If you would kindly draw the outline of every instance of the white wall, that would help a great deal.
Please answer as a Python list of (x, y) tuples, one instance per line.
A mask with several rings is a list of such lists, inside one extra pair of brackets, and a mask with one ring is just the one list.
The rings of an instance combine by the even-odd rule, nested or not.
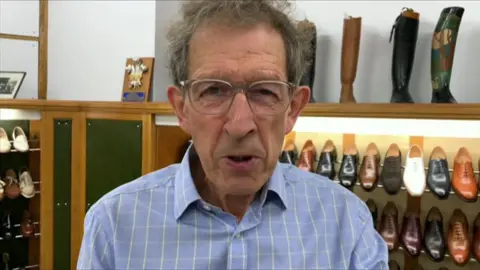
[(49, 28), (48, 99), (119, 101), (121, 97), (125, 63), (128, 57), (153, 57), (155, 48), (155, 1), (70, 1), (49, 1)]
[[(136, 56), (156, 56), (156, 65), (154, 79), (154, 100), (166, 101), (165, 88), (171, 82), (166, 65), (166, 29), (171, 19), (176, 17), (182, 1), (160, 1), (120, 0), (115, 1), (71, 0), (67, 1), (49, 1), (49, 70), (48, 99), (101, 100), (115, 101), (120, 99), (126, 57)], [(429, 103), (431, 95), (430, 74), (430, 50), (432, 33), (441, 9), (450, 5), (462, 6), (466, 9), (458, 38), (451, 84), (452, 91), (459, 102), (480, 102), (480, 78), (477, 74), (480, 69), (480, 52), (476, 48), (480, 47), (480, 2), (473, 1), (297, 1), (298, 13), (305, 13), (308, 19), (316, 23), (318, 31), (317, 70), (314, 92), (317, 100), (324, 102), (338, 102), (340, 88), (340, 67), (341, 45), (344, 13), (363, 18), (362, 36), (357, 76), (354, 86), (358, 102), (388, 102), (391, 94), (390, 74), (392, 46), (388, 41), (391, 27), (402, 7), (411, 7), (420, 13), (420, 25), (416, 56), (411, 83), (411, 93), (416, 101)], [(29, 98), (36, 93), (36, 67), (37, 45), (26, 42), (0, 40), (0, 69), (25, 69), (31, 74), (19, 96)], [(10, 32), (16, 34), (38, 34), (38, 22), (34, 15), (38, 13), (38, 1), (17, 1), (0, 1), (0, 32)]]
[[(26, 72), (26, 76), (17, 94), (17, 98), (37, 98), (38, 94), (38, 42), (6, 39), (0, 39), (0, 71), (19, 71)], [(39, 4), (38, 0), (31, 1), (0, 1), (0, 33), (34, 36), (38, 37), (39, 31), (39, 22), (38, 18), (39, 10)]]
[[(354, 16), (362, 16), (362, 32), (357, 77), (354, 85), (357, 102), (389, 102), (392, 88), (390, 78), (392, 51), (393, 46), (389, 42), (389, 38), (391, 27), (403, 7), (410, 7), (420, 13), (420, 23), (415, 61), (410, 86), (412, 96), (416, 102), (430, 102), (431, 96), (430, 69), (430, 50), (433, 31), (441, 10), (445, 7), (453, 5), (465, 7), (465, 12), (458, 37), (451, 84), (452, 92), (459, 102), (480, 102), (480, 77), (477, 72), (480, 68), (480, 32), (480, 1), (297, 1), (298, 14), (306, 14), (307, 18), (317, 24), (318, 38), (316, 76), (314, 88), (314, 94), (317, 100), (323, 102), (338, 102), (340, 91), (340, 64), (344, 13)], [(159, 91), (156, 96), (165, 101), (164, 86), (171, 82), (166, 72), (156, 69), (157, 86), (155, 91)], [(159, 9), (157, 2), (157, 18), (166, 16), (172, 17), (172, 9)], [(157, 43), (155, 54), (157, 58), (163, 57), (165, 44)], [(157, 30), (157, 40), (163, 39), (158, 35), (163, 33)]]

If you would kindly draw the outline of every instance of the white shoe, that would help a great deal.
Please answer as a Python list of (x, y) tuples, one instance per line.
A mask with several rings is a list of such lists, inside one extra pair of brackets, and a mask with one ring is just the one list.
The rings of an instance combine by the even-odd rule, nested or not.
[(5, 129), (0, 127), (0, 153), (6, 153), (10, 152), (11, 148), (11, 144), (8, 138), (8, 136), (5, 130), (3, 130)]
[(22, 195), (26, 198), (31, 198), (35, 196), (35, 189), (33, 181), (31, 176), (28, 170), (24, 170), (23, 172), (20, 172), (19, 177), (19, 185), (21, 192)]
[(403, 182), (405, 187), (407, 191), (411, 196), (416, 197), (420, 196), (424, 193), (426, 186), (426, 176), (424, 166), (423, 155), (422, 151), (418, 145), (412, 145), (406, 156), (405, 167), (403, 177)]
[(17, 126), (13, 129), (12, 135), (13, 143), (14, 148), (20, 152), (25, 152), (29, 150), (29, 147), (28, 140), (22, 128)]
[(0, 201), (3, 200), (5, 193), (4, 187), (6, 186), (6, 183), (1, 180), (0, 181)]

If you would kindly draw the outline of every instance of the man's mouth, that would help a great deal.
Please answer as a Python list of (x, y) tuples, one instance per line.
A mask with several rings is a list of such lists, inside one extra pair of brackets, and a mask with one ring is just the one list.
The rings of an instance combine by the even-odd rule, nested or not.
[(253, 156), (243, 155), (241, 156), (228, 156), (228, 159), (234, 162), (238, 163), (247, 162), (253, 159)]

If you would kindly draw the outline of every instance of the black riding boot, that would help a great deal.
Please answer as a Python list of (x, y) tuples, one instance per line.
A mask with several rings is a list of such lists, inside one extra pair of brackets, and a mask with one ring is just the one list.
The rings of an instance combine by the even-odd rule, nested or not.
[(409, 84), (414, 60), (419, 24), (419, 14), (408, 8), (403, 10), (401, 14), (397, 18), (394, 25), (392, 27), (390, 38), (390, 42), (392, 41), (392, 37), (394, 37), (394, 43), (392, 59), (392, 67), (391, 72), (393, 88), (391, 100), (391, 103), (412, 103), (414, 102), (409, 92)]

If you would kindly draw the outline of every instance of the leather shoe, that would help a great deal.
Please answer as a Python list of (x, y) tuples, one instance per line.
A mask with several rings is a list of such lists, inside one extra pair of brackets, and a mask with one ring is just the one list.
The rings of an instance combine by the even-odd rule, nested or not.
[(350, 145), (352, 146), (347, 147), (344, 152), (342, 161), (339, 172), (339, 181), (341, 185), (349, 189), (351, 189), (355, 186), (357, 178), (358, 166), (358, 152), (355, 145)]
[(32, 221), (30, 213), (28, 211), (24, 211), (23, 214), (22, 220), (20, 226), (21, 233), (23, 237), (29, 237), (35, 234), (35, 229), (33, 221)]
[(447, 244), (449, 252), (452, 258), (457, 265), (462, 266), (469, 262), (470, 254), (470, 241), (468, 237), (468, 222), (466, 217), (463, 212), (459, 209), (455, 209), (453, 213), (449, 222), (448, 236), (447, 238), (448, 244)]
[(9, 199), (14, 199), (18, 198), (21, 192), (19, 185), (19, 184), (16, 173), (13, 169), (8, 169), (5, 173), (5, 177), (4, 179), (6, 184), (5, 191), (6, 194)]
[(298, 151), (296, 146), (292, 140), (290, 140), (286, 142), (284, 147), (279, 158), (279, 162), (289, 164), (296, 164), (297, 159)]
[(384, 161), (384, 165), (380, 175), (380, 182), (383, 186), (386, 193), (390, 195), (396, 195), (400, 191), (402, 183), (402, 175), (401, 171), (402, 167), (402, 157), (401, 152), (397, 144), (391, 144), (388, 149), (385, 156)]
[(396, 207), (393, 202), (388, 202), (383, 208), (379, 230), (380, 234), (386, 243), (389, 251), (392, 252), (397, 250), (399, 243), (398, 215), (398, 211)]
[(313, 172), (313, 164), (316, 154), (316, 150), (314, 145), (312, 141), (311, 140), (307, 140), (304, 145), (301, 152), (297, 165), (297, 167), (305, 171), (309, 172)]
[(437, 207), (434, 207), (429, 210), (425, 223), (424, 243), (426, 254), (435, 262), (439, 262), (443, 260), (445, 256), (446, 243), (445, 242), (443, 226), (443, 219), (442, 215), (440, 211)]
[(480, 213), (478, 213), (473, 223), (473, 237), (472, 252), (475, 259), (480, 263)]
[(9, 253), (5, 252), (2, 253), (2, 258), (1, 269), (4, 270), (11, 270), (12, 268), (12, 266), (10, 262), (10, 257)]
[(8, 241), (9, 240), (13, 239), (14, 235), (13, 228), (14, 228), (14, 224), (12, 223), (12, 219), (9, 211), (4, 211), (4, 213), (1, 226), (1, 236), (3, 239)]
[(334, 144), (331, 140), (327, 140), (324, 145), (319, 157), (319, 160), (317, 164), (316, 173), (323, 176), (327, 177), (333, 181), (336, 175), (335, 165), (337, 157), (337, 153), (336, 148)]
[(406, 212), (404, 216), (403, 221), (401, 233), (401, 242), (407, 253), (413, 256), (419, 256), (421, 251), (422, 245), (422, 236), (420, 218), (418, 214), (411, 212)]
[(366, 204), (370, 211), (372, 216), (372, 220), (374, 227), (375, 228), (376, 228), (378, 215), (378, 211), (377, 207), (375, 203), (372, 199), (368, 199), (366, 202)]
[(418, 145), (412, 145), (407, 155), (405, 163), (405, 167), (403, 177), (403, 181), (406, 189), (409, 194), (413, 197), (418, 197), (422, 195), (425, 189), (426, 185), (426, 178), (423, 159), (423, 153)]
[(379, 175), (380, 155), (377, 147), (374, 143), (370, 143), (367, 147), (366, 151), (363, 158), (359, 173), (359, 177), (361, 186), (367, 191), (372, 191), (376, 186), (378, 181)]
[(400, 267), (396, 261), (392, 260), (390, 260), (388, 264), (388, 269), (391, 270), (400, 270)]
[(475, 177), (472, 163), (472, 159), (470, 153), (465, 147), (461, 147), (458, 151), (455, 157), (454, 162), (454, 166), (452, 186), (457, 196), (462, 200), (468, 202), (474, 202), (477, 200), (478, 186)]
[(427, 185), (430, 190), (437, 198), (442, 199), (447, 199), (450, 192), (451, 182), (449, 170), (448, 163), (446, 155), (444, 151), (441, 147), (435, 147), (432, 152), (430, 158), (429, 163), (429, 167), (427, 175)]

